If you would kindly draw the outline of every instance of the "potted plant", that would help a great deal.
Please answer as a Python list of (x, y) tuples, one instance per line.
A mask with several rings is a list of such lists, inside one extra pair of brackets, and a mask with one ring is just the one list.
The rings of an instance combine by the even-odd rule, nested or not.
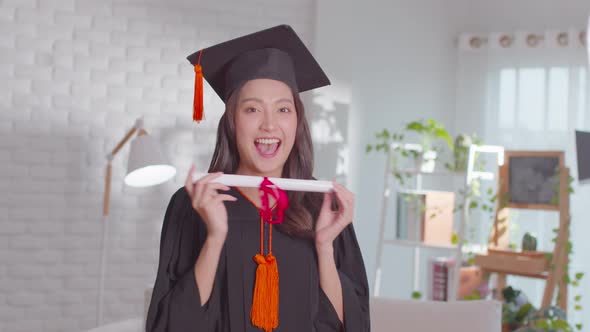
[(435, 143), (436, 141), (441, 139), (445, 141), (450, 149), (453, 150), (453, 146), (452, 139), (442, 124), (439, 123), (432, 119), (427, 120), (413, 121), (407, 124), (405, 129), (409, 132), (415, 132), (421, 137), (421, 152), (416, 159), (416, 168), (424, 172), (430, 172), (434, 171), (436, 161), (438, 153)]
[[(460, 134), (455, 137), (454, 143), (453, 154), (453, 159), (452, 163), (446, 164), (446, 168), (452, 171), (460, 172), (464, 172), (467, 170), (467, 166), (469, 154), (469, 147), (473, 144), (477, 145), (481, 145), (482, 141), (474, 134), (472, 135)], [(483, 168), (483, 163), (477, 163), (474, 168)]]
[(574, 328), (567, 321), (565, 312), (560, 307), (551, 306), (546, 308), (542, 308), (538, 310), (532, 310), (528, 312), (524, 325), (515, 330), (515, 332), (573, 332)]
[(525, 325), (528, 315), (536, 309), (529, 303), (529, 302), (526, 296), (519, 290), (517, 290), (509, 286), (502, 290), (502, 295), (504, 299), (504, 303), (502, 305), (502, 332), (508, 332), (513, 331)]
[[(385, 128), (380, 132), (376, 133), (377, 143), (373, 144), (368, 144), (366, 148), (367, 154), (373, 150), (378, 151), (382, 150), (387, 154), (391, 155), (392, 161), (395, 166), (397, 161), (396, 155), (389, 152), (395, 152), (403, 158), (413, 158), (415, 169), (422, 172), (432, 172), (439, 152), (435, 144), (437, 140), (444, 140), (452, 151), (453, 147), (451, 137), (445, 129), (443, 125), (432, 119), (426, 120), (412, 121), (406, 125), (402, 132), (389, 134), (391, 133)], [(420, 143), (415, 146), (404, 143), (405, 135), (412, 132), (418, 134), (420, 138)], [(403, 182), (402, 175), (396, 172), (396, 178)]]

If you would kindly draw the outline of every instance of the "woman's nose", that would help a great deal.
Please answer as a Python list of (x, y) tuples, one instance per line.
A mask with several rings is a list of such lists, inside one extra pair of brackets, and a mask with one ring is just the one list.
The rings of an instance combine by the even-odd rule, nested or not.
[(265, 111), (263, 117), (263, 119), (261, 125), (261, 129), (268, 131), (273, 131), (276, 127), (274, 115), (269, 111)]

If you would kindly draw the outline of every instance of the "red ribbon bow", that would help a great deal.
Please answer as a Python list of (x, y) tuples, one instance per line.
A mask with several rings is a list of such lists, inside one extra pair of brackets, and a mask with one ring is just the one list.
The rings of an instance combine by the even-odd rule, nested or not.
[[(260, 184), (259, 190), (261, 195), (261, 200), (262, 206), (260, 210), (261, 215), (264, 221), (271, 224), (279, 224), (283, 222), (284, 218), (284, 211), (289, 207), (288, 197), (285, 191), (284, 191), (271, 182), (266, 176)], [(276, 203), (276, 218), (274, 221), (272, 218), (272, 210), (269, 203), (269, 196), (271, 196), (275, 199)]]

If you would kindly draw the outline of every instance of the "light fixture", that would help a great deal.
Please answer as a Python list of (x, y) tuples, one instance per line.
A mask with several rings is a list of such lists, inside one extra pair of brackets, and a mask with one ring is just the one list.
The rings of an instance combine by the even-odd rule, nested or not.
[(109, 212), (110, 190), (112, 168), (111, 163), (114, 157), (119, 151), (133, 136), (137, 131), (137, 136), (131, 143), (127, 171), (124, 181), (127, 185), (134, 187), (145, 187), (160, 184), (172, 178), (176, 173), (175, 167), (167, 163), (157, 141), (147, 133), (143, 127), (143, 123), (142, 119), (138, 119), (135, 125), (117, 145), (111, 153), (107, 155), (107, 164), (103, 208), (103, 215), (108, 216)]
[(158, 143), (154, 138), (141, 132), (137, 136), (131, 143), (128, 165), (128, 171), (124, 180), (125, 184), (134, 187), (145, 187), (159, 184), (165, 182), (176, 174), (176, 168), (166, 163)]
[(102, 239), (101, 244), (101, 255), (99, 269), (99, 289), (97, 301), (97, 311), (96, 320), (97, 326), (102, 325), (105, 271), (106, 263), (106, 249), (108, 246), (109, 224), (108, 220), (110, 200), (110, 193), (112, 168), (111, 164), (114, 157), (125, 144), (137, 133), (137, 135), (131, 143), (127, 171), (124, 181), (126, 185), (136, 187), (145, 187), (160, 184), (169, 180), (176, 174), (176, 168), (166, 162), (158, 142), (145, 131), (143, 127), (143, 120), (140, 118), (113, 150), (107, 157), (107, 161), (103, 207)]

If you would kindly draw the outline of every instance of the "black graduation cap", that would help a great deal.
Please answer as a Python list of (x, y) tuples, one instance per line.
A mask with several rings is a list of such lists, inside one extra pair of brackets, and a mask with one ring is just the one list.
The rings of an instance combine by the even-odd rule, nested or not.
[(284, 82), (296, 92), (301, 92), (329, 85), (330, 81), (303, 42), (289, 25), (281, 25), (230, 40), (198, 51), (186, 57), (195, 68), (195, 96), (193, 120), (201, 121), (203, 115), (202, 92), (202, 77), (204, 77), (221, 99), (225, 102), (236, 88), (247, 81), (259, 78), (268, 78)]

